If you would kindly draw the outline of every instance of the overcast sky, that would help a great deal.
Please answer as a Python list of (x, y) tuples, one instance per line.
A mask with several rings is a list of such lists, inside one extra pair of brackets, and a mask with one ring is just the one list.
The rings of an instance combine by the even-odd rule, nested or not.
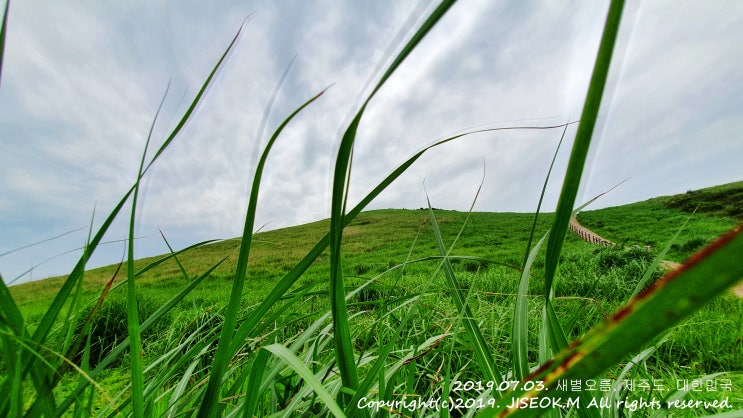
[[(189, 124), (145, 178), (137, 226), (137, 257), (166, 252), (158, 227), (177, 249), (205, 239), (234, 237), (241, 234), (251, 175), (266, 137), (258, 135), (261, 117), (286, 67), (296, 57), (266, 126), (270, 132), (302, 102), (331, 85), (327, 93), (294, 120), (273, 148), (264, 175), (256, 224), (276, 229), (329, 217), (331, 175), (340, 135), (383, 63), (430, 9), (429, 2), (399, 1), (69, 1), (63, 2), (19, 1), (11, 4), (0, 92), (0, 231), (0, 272), (6, 282), (21, 282), (69, 272), (80, 253), (94, 209), (96, 228), (132, 184), (151, 122), (169, 81), (170, 89), (153, 137), (156, 148), (163, 141), (247, 16), (239, 41)], [(433, 141), (467, 130), (498, 127), (556, 125), (580, 115), (608, 4), (602, 1), (487, 1), (463, 1), (455, 5), (372, 101), (359, 128), (350, 192), (353, 205), (401, 162)], [(653, 0), (628, 3), (589, 164), (579, 198), (582, 202), (628, 178), (627, 182), (595, 204), (596, 209), (743, 179), (743, 2)], [(418, 208), (427, 205), (423, 182), (435, 207), (467, 210), (485, 171), (484, 185), (475, 211), (533, 211), (561, 130), (541, 131), (505, 131), (473, 135), (430, 151), (372, 204), (370, 208)], [(545, 210), (554, 210), (575, 128), (561, 152), (547, 195)], [(90, 265), (117, 263), (124, 253), (124, 242), (102, 245)], [(126, 237), (126, 211), (105, 239), (112, 242)], [(6, 254), (10, 251), (79, 228), (61, 238)]]

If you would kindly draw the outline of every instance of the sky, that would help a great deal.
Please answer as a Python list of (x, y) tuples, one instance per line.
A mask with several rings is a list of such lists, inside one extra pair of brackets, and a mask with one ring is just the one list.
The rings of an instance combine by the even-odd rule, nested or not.
[[(91, 224), (97, 228), (134, 182), (153, 118), (164, 96), (163, 108), (155, 124), (148, 159), (169, 134), (242, 24), (237, 43), (183, 130), (143, 179), (135, 226), (135, 257), (166, 253), (161, 230), (175, 250), (203, 240), (241, 236), (253, 172), (267, 138), (292, 111), (325, 88), (326, 93), (292, 120), (271, 150), (261, 184), (256, 225), (270, 230), (329, 218), (332, 175), (340, 137), (382, 70), (433, 7), (429, 1), (117, 1), (74, 0), (59, 2), (28, 1), (11, 3), (0, 85), (0, 273), (6, 283), (18, 283), (68, 273), (79, 257)], [(607, 1), (473, 1), (457, 2), (370, 102), (358, 129), (348, 202), (354, 205), (392, 170), (424, 147), (451, 135), (486, 128), (559, 125), (580, 117), (608, 5)], [(625, 180), (591, 207), (613, 206), (743, 179), (743, 47), (743, 3), (737, 0), (706, 2), (675, 0), (654, 0), (628, 2), (578, 200), (579, 204)], [(533, 212), (562, 129), (494, 131), (470, 135), (429, 151), (368, 207), (413, 209), (426, 206), (426, 195), (437, 208), (468, 210), (482, 181), (474, 211)], [(124, 257), (130, 206), (126, 207), (90, 261), (90, 267), (116, 263)], [(545, 197), (544, 210), (554, 210), (576, 128), (568, 128)], [(265, 124), (260, 123), (276, 90), (275, 100)]]

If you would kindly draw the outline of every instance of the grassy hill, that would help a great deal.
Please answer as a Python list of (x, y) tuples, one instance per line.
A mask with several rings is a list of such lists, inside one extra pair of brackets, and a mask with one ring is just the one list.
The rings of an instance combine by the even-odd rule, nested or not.
[(579, 214), (578, 218), (582, 225), (615, 242), (625, 246), (638, 245), (642, 246), (649, 245), (658, 250), (667, 244), (675, 233), (688, 219), (688, 223), (667, 255), (668, 259), (680, 262), (743, 219), (743, 182), (736, 182), (675, 195), (658, 197), (635, 203), (592, 211), (586, 211)]
[(658, 198), (659, 201), (670, 208), (677, 208), (689, 213), (693, 212), (702, 213), (706, 213), (718, 216), (735, 218), (739, 220), (743, 220), (743, 182), (735, 182), (727, 184), (698, 190), (690, 190), (685, 194)]
[[(452, 298), (463, 291), (499, 366), (510, 368), (511, 328), (515, 319), (514, 306), (518, 298), (519, 279), (534, 215), (522, 213), (467, 213), (442, 210), (433, 211), (445, 246), (451, 249), (451, 264), (456, 277), (456, 291), (446, 281), (429, 212), (425, 210), (389, 210), (363, 212), (344, 231), (343, 269), (348, 293), (367, 281), (369, 285), (349, 300), (355, 347), (360, 353), (377, 350), (402, 321), (410, 321), (398, 348), (426, 347), (426, 359), (406, 360), (418, 365), (399, 381), (398, 390), (423, 394), (419, 372), (441, 379), (436, 369), (460, 370), (459, 381), (479, 379), (477, 372), (471, 370), (472, 352)], [(654, 258), (688, 219), (688, 223), (665, 258), (679, 262), (735, 225), (736, 199), (743, 183), (736, 183), (677, 196), (661, 197), (618, 207), (583, 212), (577, 217), (582, 224), (620, 245), (612, 249), (583, 242), (574, 233), (567, 236), (556, 281), (554, 309), (569, 340), (580, 337), (626, 302)], [(143, 337), (147, 363), (161, 362), (175, 346), (196, 347), (207, 353), (222, 320), (221, 309), (229, 298), (240, 240), (227, 240), (191, 249), (177, 256), (181, 266), (172, 258), (138, 276), (141, 318), (149, 316), (190, 282), (226, 257), (181, 303)], [(726, 294), (668, 333), (653, 355), (642, 361), (646, 370), (641, 375), (672, 381), (679, 376), (694, 378), (707, 374), (743, 370), (743, 320), (743, 300)], [(255, 234), (243, 299), (243, 318), (268, 295), (274, 287), (328, 231), (329, 221), (323, 221)], [(298, 342), (328, 311), (330, 300), (328, 288), (329, 262), (327, 249), (258, 324), (252, 341)], [(87, 271), (73, 316), (87, 317), (109, 282), (114, 284), (101, 307), (92, 334), (104, 342), (90, 356), (103, 356), (127, 335), (124, 288), (117, 288), (126, 278), (117, 276), (117, 265)], [(11, 292), (32, 331), (65, 278), (59, 277), (10, 287)], [(544, 302), (543, 257), (538, 257), (532, 268), (528, 292), (528, 363), (537, 364), (542, 306)], [(112, 365), (103, 379), (109, 389), (127, 391), (126, 361)], [(536, 225), (536, 241), (549, 229), (553, 214), (541, 214)], [(204, 377), (209, 363), (205, 359), (191, 370), (197, 380)], [(136, 269), (143, 269), (162, 257), (153, 257), (136, 261)], [(401, 309), (414, 301), (418, 304), (406, 320)], [(71, 391), (75, 381), (73, 375), (60, 386)], [(431, 343), (447, 335), (457, 336), (446, 343)], [(172, 369), (174, 379), (186, 372), (181, 368)], [(608, 372), (609, 378), (618, 376), (620, 368)], [(735, 375), (735, 384), (743, 385), (743, 377)], [(659, 270), (651, 272), (653, 280), (663, 273)], [(331, 362), (326, 351), (321, 362)]]
[[(743, 181), (678, 195), (653, 198), (646, 201), (608, 208), (581, 212), (578, 217), (582, 225), (623, 246), (651, 245), (651, 254), (657, 254), (688, 219), (687, 224), (665, 258), (681, 262), (695, 251), (736, 225), (735, 210), (743, 203)], [(344, 244), (346, 249), (345, 268), (349, 274), (362, 276), (382, 272), (405, 261), (437, 254), (427, 210), (403, 210), (389, 209), (364, 212), (345, 229)], [(445, 241), (450, 244), (459, 236), (451, 254), (480, 257), (490, 260), (495, 264), (518, 266), (522, 261), (534, 216), (526, 213), (500, 213), (478, 212), (470, 214), (455, 211), (435, 210)], [(272, 278), (291, 269), (328, 230), (329, 220), (317, 222), (255, 234), (250, 263), (249, 286), (252, 290), (246, 296), (258, 299)], [(217, 301), (227, 296), (239, 245), (239, 238), (202, 246), (188, 251), (179, 258), (186, 272), (195, 275), (208, 269), (225, 256), (230, 257), (211, 273), (210, 277), (196, 293), (198, 298)], [(46, 299), (51, 299), (65, 277), (57, 277), (10, 287), (13, 295), (22, 307), (34, 310), (33, 306)], [(142, 288), (164, 296), (160, 290), (178, 286), (185, 282), (176, 261), (170, 260), (139, 278)], [(85, 290), (91, 295), (97, 295), (104, 284), (114, 276), (117, 265), (90, 270), (86, 274)], [(319, 259), (306, 275), (306, 281), (320, 279), (328, 274), (327, 254)], [(568, 252), (595, 248), (570, 234), (566, 242)], [(542, 214), (536, 226), (540, 237), (549, 227), (552, 214)], [(163, 256), (144, 258), (136, 263), (137, 268), (141, 268)]]

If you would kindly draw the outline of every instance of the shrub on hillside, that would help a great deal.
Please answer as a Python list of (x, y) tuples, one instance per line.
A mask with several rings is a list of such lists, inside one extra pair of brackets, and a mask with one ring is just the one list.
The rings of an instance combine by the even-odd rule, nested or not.
[(686, 256), (690, 255), (700, 249), (705, 245), (706, 245), (707, 241), (701, 238), (696, 237), (688, 240), (683, 243), (676, 243), (671, 245), (671, 249), (678, 252), (683, 254)]
[(632, 248), (624, 249), (616, 247), (605, 247), (594, 250), (594, 254), (597, 256), (596, 261), (598, 267), (601, 271), (605, 272), (612, 268), (622, 268), (633, 262), (645, 263), (651, 261), (653, 257), (650, 251), (644, 248)]
[[(83, 358), (84, 351), (88, 338), (86, 323), (90, 320), (90, 351), (89, 364), (92, 369), (117, 345), (124, 341), (128, 335), (128, 304), (124, 298), (116, 296), (104, 302), (90, 318), (89, 311), (82, 312), (76, 325), (69, 358), (76, 364), (80, 364)], [(145, 320), (159, 308), (159, 304), (151, 299), (138, 294), (137, 302), (138, 314), (141, 323)], [(141, 335), (145, 339), (158, 333), (163, 327), (155, 325)], [(115, 361), (112, 366), (117, 366), (120, 361)], [(159, 322), (162, 324), (168, 322), (165, 319)]]

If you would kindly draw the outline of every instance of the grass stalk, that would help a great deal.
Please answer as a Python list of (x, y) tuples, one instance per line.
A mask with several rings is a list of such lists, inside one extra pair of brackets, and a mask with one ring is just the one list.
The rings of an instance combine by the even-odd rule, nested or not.
[[(540, 195), (536, 209), (525, 251), (524, 260), (522, 264), (522, 273), (518, 288), (514, 313), (514, 319), (512, 333), (512, 371), (515, 378), (520, 380), (529, 374), (528, 355), (528, 285), (531, 272), (531, 267), (544, 241), (548, 236), (549, 230), (532, 249), (531, 244), (535, 235), (537, 223), (551, 173), (558, 155), (570, 122), (565, 125), (561, 136), (552, 158)], [(548, 339), (544, 339), (542, 347), (545, 355), (549, 350), (546, 344)], [(544, 325), (548, 323), (543, 320)]]
[(551, 229), (552, 233), (547, 244), (547, 252), (545, 266), (545, 295), (551, 292), (553, 281), (564, 240), (579, 188), (583, 171), (597, 118), (607, 79), (624, 5), (624, 0), (612, 0), (609, 7), (607, 18), (582, 113), (574, 141), (555, 215), (554, 223)]
[(10, 0), (6, 0), (3, 14), (2, 23), (0, 27), (0, 84), (2, 80), (2, 65), (4, 58), (5, 44), (7, 29), (8, 16), (10, 4)]
[(550, 233), (548, 231), (534, 246), (524, 264), (519, 283), (514, 311), (514, 318), (512, 334), (512, 350), (511, 354), (513, 367), (512, 372), (516, 380), (521, 380), (530, 373), (528, 361), (528, 317), (529, 281), (531, 273), (531, 268), (544, 242)]
[(254, 175), (239, 253), (229, 302), (226, 311), (219, 344), (215, 356), (205, 394), (199, 410), (199, 417), (213, 417), (217, 415), (219, 392), (225, 372), (232, 357), (233, 353), (230, 349), (238, 318), (244, 284), (246, 278), (255, 218), (257, 210), (258, 196), (263, 169), (271, 149), (278, 137), (293, 118), (322, 95), (324, 91), (311, 98), (303, 104), (281, 123), (269, 140), (260, 159)]
[[(470, 341), (476, 362), (482, 374), (485, 381), (500, 383), (503, 375), (498, 369), (489, 347), (485, 340), (475, 317), (468, 303), (465, 295), (448, 258), (454, 243), (452, 243), (449, 251), (445, 248), (439, 225), (429, 199), (427, 198), (429, 217), (439, 253), (443, 258), (441, 264), (449, 287), (452, 294), (452, 298), (457, 309), (460, 320)], [(468, 213), (471, 214), (475, 202), (482, 186), (482, 183), (479, 188)], [(457, 239), (463, 230), (460, 229)]]
[(334, 417), (343, 418), (346, 416), (330, 394), (327, 391), (321, 382), (317, 380), (314, 374), (292, 352), (282, 345), (278, 344), (272, 344), (263, 348), (282, 360), (303, 379), (305, 380), (312, 389), (320, 398)]
[(135, 278), (134, 259), (134, 233), (140, 183), (142, 178), (147, 152), (155, 125), (167, 95), (168, 87), (163, 96), (150, 126), (135, 183), (130, 216), (127, 258), (127, 325), (130, 342), (130, 372), (132, 388), (133, 414), (135, 418), (143, 418), (145, 413), (144, 404), (144, 385), (142, 345), (138, 312), (137, 289)]
[(443, 16), (453, 4), (453, 1), (442, 1), (407, 43), (389, 66), (363, 104), (344, 133), (340, 145), (336, 160), (333, 179), (330, 228), (329, 232), (331, 309), (333, 317), (336, 359), (344, 386), (354, 391), (358, 385), (358, 379), (356, 371), (345, 302), (341, 255), (341, 246), (344, 224), (346, 201), (350, 176), (350, 167), (352, 151), (356, 136), (357, 129), (366, 107), (376, 93), (418, 44)]

